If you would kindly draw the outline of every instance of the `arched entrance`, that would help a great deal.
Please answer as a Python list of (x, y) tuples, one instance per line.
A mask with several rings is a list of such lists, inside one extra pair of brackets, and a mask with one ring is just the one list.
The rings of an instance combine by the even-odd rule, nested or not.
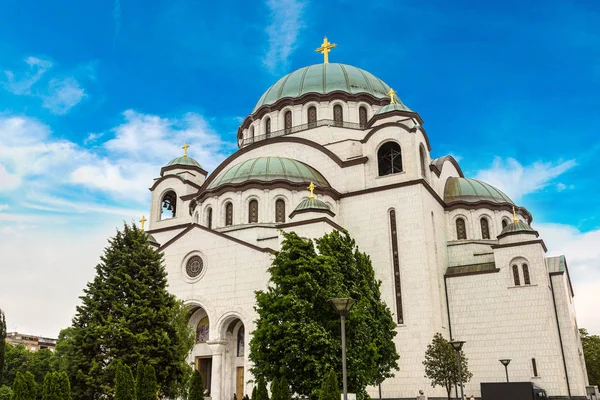
[(212, 381), (213, 352), (208, 344), (210, 337), (210, 319), (208, 314), (204, 308), (196, 304), (189, 304), (188, 325), (195, 333), (195, 343), (190, 355), (189, 362), (193, 362), (195, 369), (197, 369), (202, 377), (205, 390), (205, 396), (210, 396)]
[(248, 334), (242, 319), (236, 315), (232, 315), (223, 319), (220, 325), (220, 336), (224, 345), (222, 366), (223, 370), (223, 384), (221, 394), (221, 400), (228, 400), (233, 399), (234, 392), (237, 396), (237, 400), (241, 400), (245, 394), (250, 395), (251, 384), (247, 381), (252, 380), (247, 369), (247, 350)]

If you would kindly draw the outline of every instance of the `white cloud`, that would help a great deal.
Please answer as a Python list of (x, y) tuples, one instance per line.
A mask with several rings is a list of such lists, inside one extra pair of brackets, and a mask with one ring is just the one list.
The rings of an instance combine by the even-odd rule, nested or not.
[(87, 95), (77, 80), (72, 77), (69, 77), (61, 80), (57, 79), (51, 79), (48, 85), (48, 94), (44, 96), (42, 106), (48, 109), (53, 113), (59, 115), (63, 115), (85, 98)]
[(304, 27), (302, 20), (305, 2), (301, 0), (266, 0), (270, 13), (271, 24), (266, 28), (269, 46), (266, 54), (263, 59), (263, 63), (270, 71), (275, 72), (277, 68), (287, 63), (288, 58), (295, 48), (296, 42), (298, 38), (300, 30)]
[(104, 135), (104, 133), (89, 133), (83, 143), (85, 145), (96, 142), (96, 141)]
[(509, 158), (505, 160), (497, 156), (489, 169), (479, 171), (475, 178), (486, 182), (498, 188), (506, 193), (512, 199), (516, 201), (523, 197), (524, 195), (538, 191), (549, 185), (553, 179), (564, 173), (576, 165), (575, 160), (569, 160), (562, 162), (536, 162), (528, 166), (523, 166), (515, 158)]
[(8, 191), (12, 190), (20, 185), (21, 180), (18, 176), (12, 175), (8, 172), (4, 166), (0, 162), (0, 192), (4, 191)]
[(24, 60), (29, 67), (28, 71), (24, 72), (22, 77), (19, 79), (13, 71), (6, 70), (4, 72), (8, 80), (1, 85), (7, 90), (14, 94), (22, 95), (31, 94), (31, 89), (41, 78), (46, 71), (52, 67), (52, 62), (35, 57), (29, 57)]
[(6, 210), (10, 207), (9, 206), (8, 204), (0, 204), (0, 211)]

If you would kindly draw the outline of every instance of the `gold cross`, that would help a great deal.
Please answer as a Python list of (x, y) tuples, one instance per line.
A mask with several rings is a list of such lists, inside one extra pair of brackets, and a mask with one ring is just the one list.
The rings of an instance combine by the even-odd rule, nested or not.
[(139, 221), (141, 224), (141, 230), (144, 231), (144, 225), (147, 220), (144, 215), (143, 217), (142, 215), (142, 219)]
[(513, 212), (513, 217), (514, 223), (517, 223), (518, 221), (514, 205), (512, 208)]
[(391, 100), (390, 99), (390, 104), (395, 104), (395, 95), (396, 93), (391, 87), (388, 93), (388, 97), (389, 96)]
[(310, 191), (310, 195), (309, 199), (312, 200), (314, 200), (314, 190), (316, 187), (313, 182), (310, 182), (310, 186), (309, 184), (308, 189)]
[(327, 37), (324, 37), (324, 40), (321, 46), (314, 51), (317, 52), (322, 53), (324, 56), (324, 64), (328, 63), (328, 54), (331, 50), (333, 48), (337, 46), (337, 44), (333, 44), (329, 42), (328, 41)]
[(184, 153), (183, 157), (187, 157), (187, 150), (190, 146), (186, 143), (183, 144), (185, 145), (181, 148), (184, 150)]

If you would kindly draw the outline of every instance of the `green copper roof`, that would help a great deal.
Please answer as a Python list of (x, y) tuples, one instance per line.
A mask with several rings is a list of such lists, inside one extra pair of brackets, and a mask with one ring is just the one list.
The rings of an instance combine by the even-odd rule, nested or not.
[(298, 97), (307, 93), (315, 93), (326, 94), (335, 91), (342, 91), (353, 94), (367, 93), (379, 98), (387, 97), (390, 87), (385, 83), (367, 71), (348, 65), (336, 63), (322, 63), (309, 66), (299, 69), (281, 78), (262, 95), (254, 108), (253, 112), (262, 106), (268, 104), (272, 104), (283, 98), (290, 97)]
[(377, 111), (376, 115), (382, 114), (396, 110), (401, 111), (412, 111), (407, 107), (397, 98), (395, 99), (396, 103), (386, 105)]
[(312, 199), (308, 198), (310, 199), (305, 199), (299, 203), (299, 204), (295, 209), (295, 211), (306, 210), (312, 209), (313, 210), (323, 210), (330, 211), (330, 209), (327, 205), (327, 204), (322, 201), (318, 199)]
[(446, 182), (444, 193), (444, 200), (446, 203), (450, 203), (458, 201), (475, 202), (482, 201), (489, 201), (495, 203), (503, 203), (514, 204), (508, 196), (498, 189), (484, 182), (469, 178), (455, 177), (450, 177)]
[(166, 166), (178, 165), (195, 166), (201, 168), (201, 166), (197, 161), (190, 157), (186, 156), (182, 156), (174, 159), (169, 162)]
[(530, 226), (526, 223), (521, 221), (517, 221), (509, 224), (504, 228), (499, 236), (510, 233), (523, 232), (535, 232), (535, 230)]
[(244, 161), (224, 170), (209, 184), (208, 189), (212, 189), (225, 184), (233, 184), (240, 183), (251, 180), (257, 180), (266, 182), (278, 180), (282, 180), (297, 183), (308, 183), (312, 182), (318, 187), (331, 187), (326, 179), (315, 169), (299, 161), (292, 159), (280, 157), (259, 157)]

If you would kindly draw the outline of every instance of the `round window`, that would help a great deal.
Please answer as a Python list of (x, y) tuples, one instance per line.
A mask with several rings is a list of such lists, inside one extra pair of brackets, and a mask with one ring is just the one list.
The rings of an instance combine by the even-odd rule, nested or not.
[(201, 273), (203, 269), (203, 261), (201, 257), (196, 255), (190, 258), (187, 262), (186, 267), (186, 271), (187, 275), (191, 278), (195, 278), (199, 276)]

